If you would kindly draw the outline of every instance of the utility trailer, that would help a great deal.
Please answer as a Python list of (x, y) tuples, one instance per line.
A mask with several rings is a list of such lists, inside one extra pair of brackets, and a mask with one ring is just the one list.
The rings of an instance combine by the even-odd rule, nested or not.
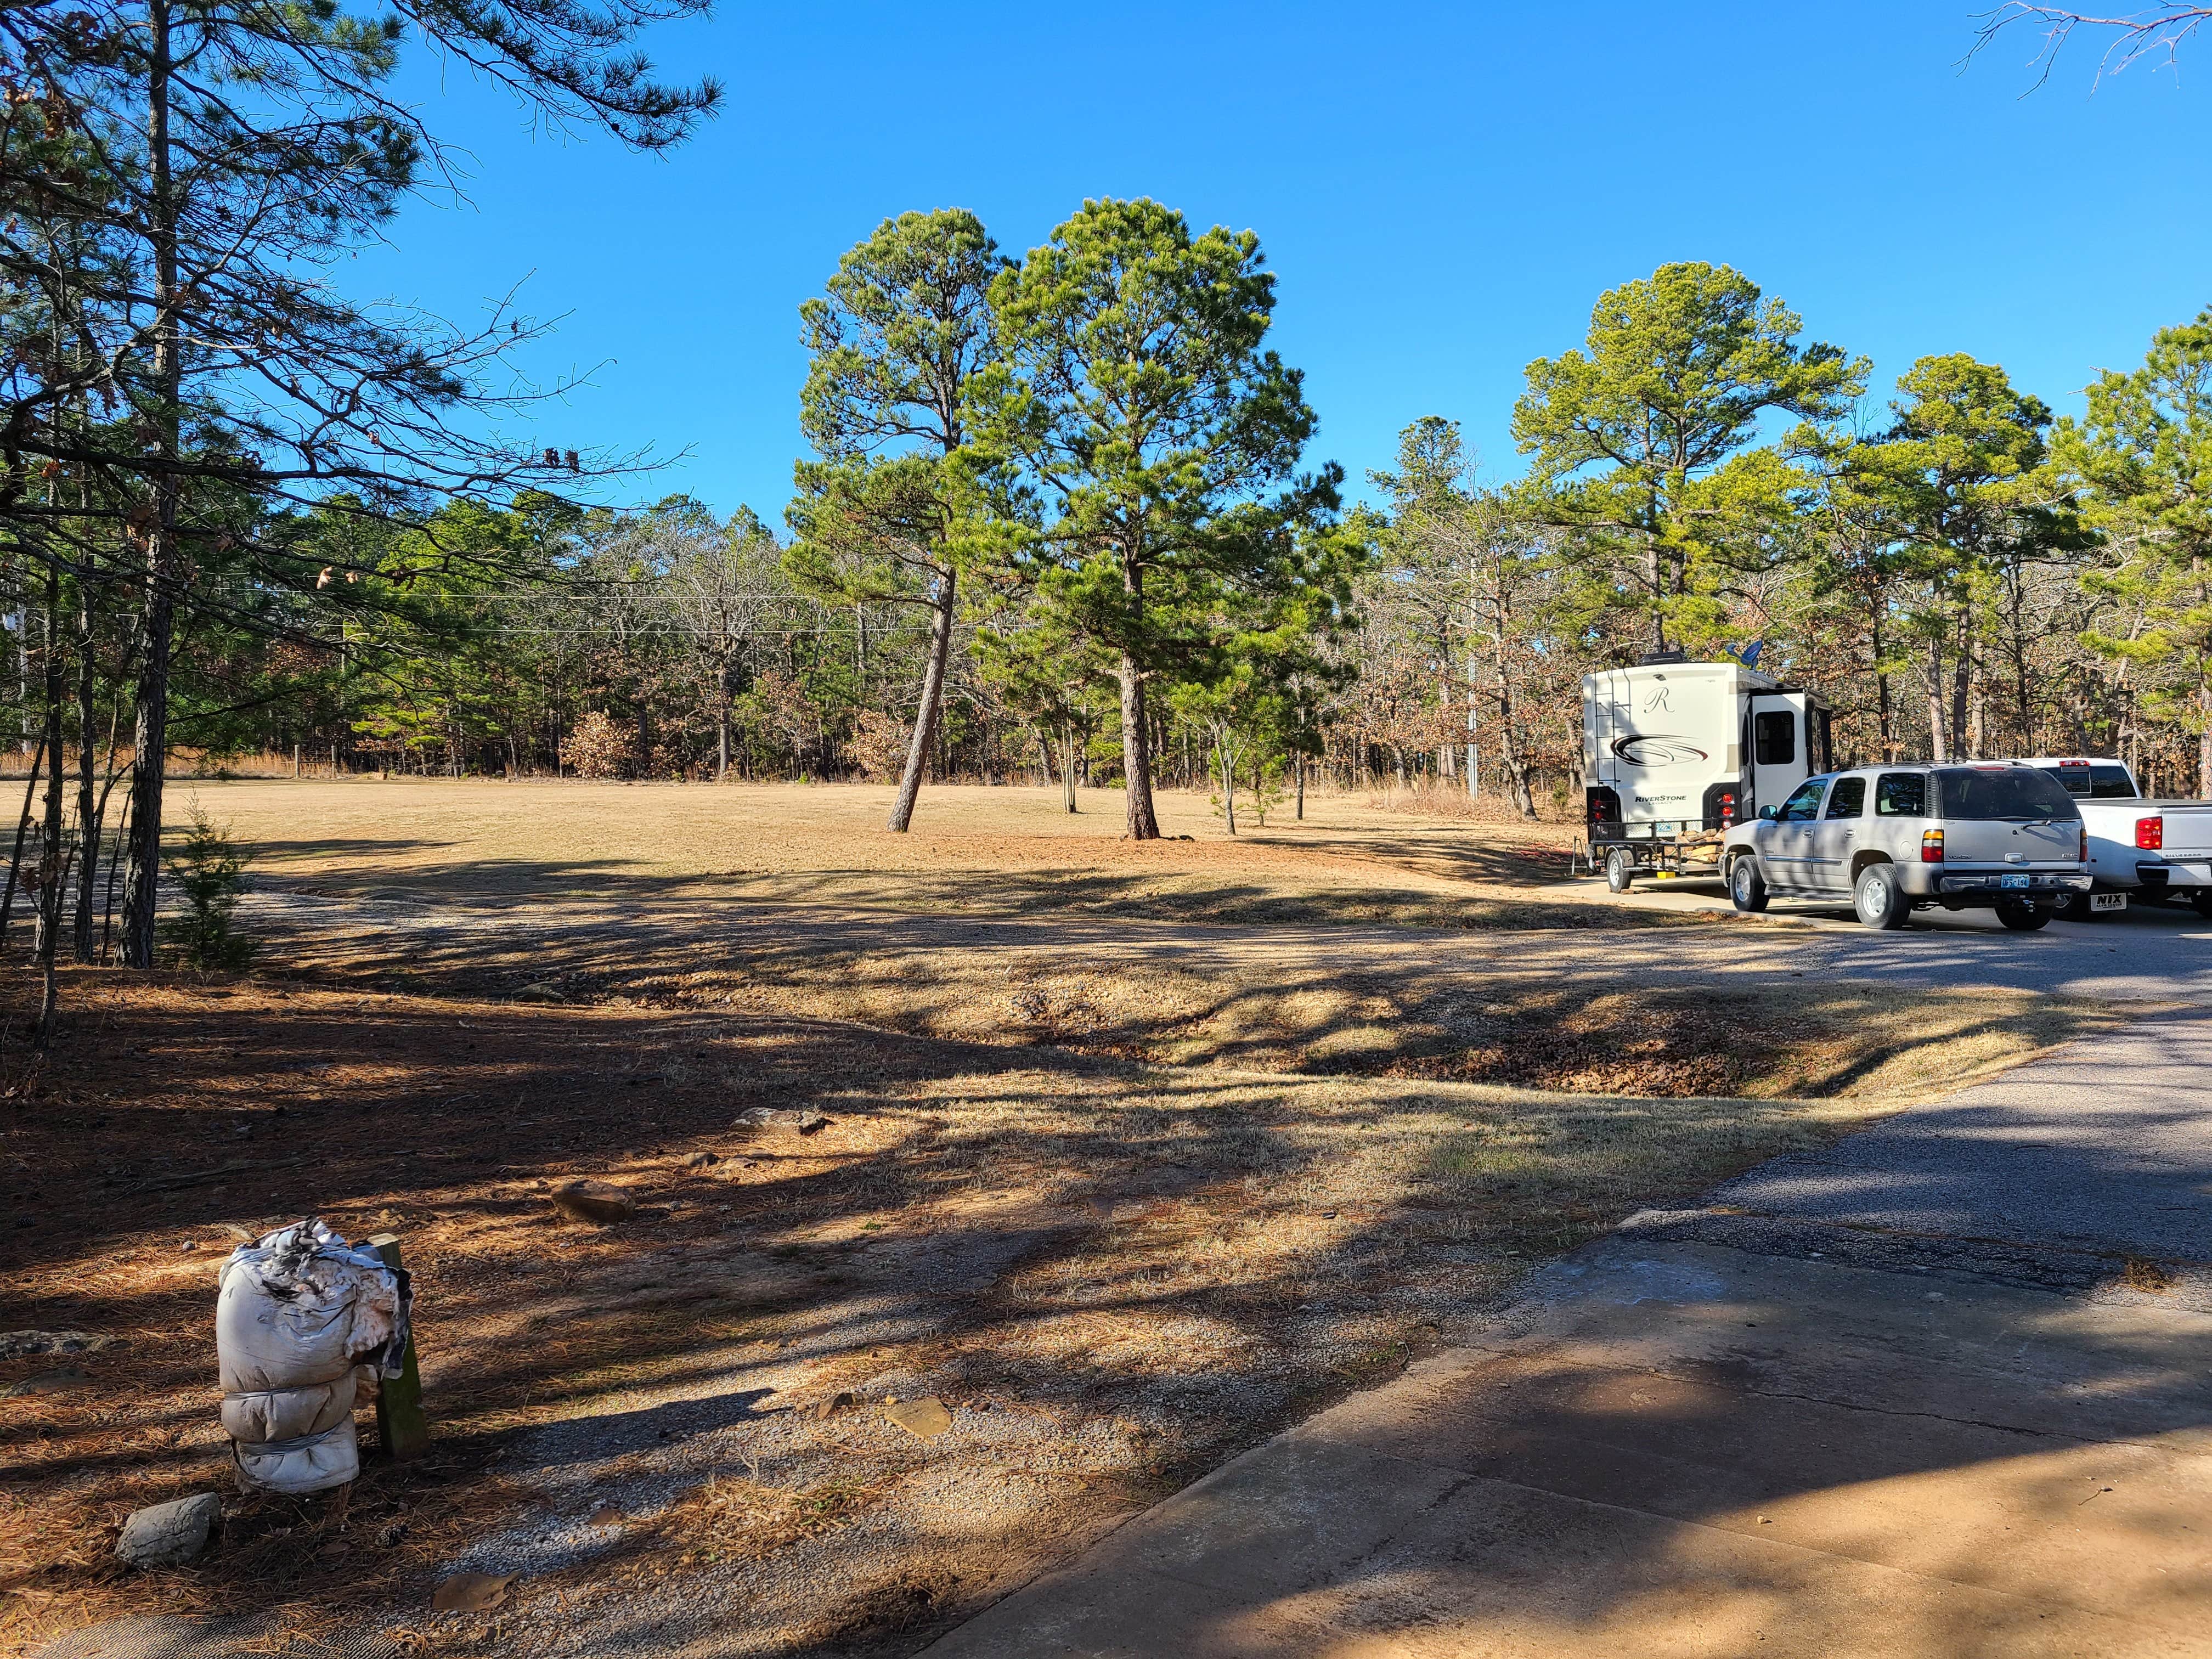
[(1736, 661), (1694, 663), (1674, 653), (1585, 676), (1582, 683), (1587, 836), (1580, 853), (1592, 872), (1602, 868), (1613, 891), (1626, 891), (1637, 874), (1720, 879), (1721, 842), (1729, 826), (1755, 817), (1761, 805), (1779, 804), (1801, 781), (1832, 769), (1830, 708), (1815, 693), (1790, 686)]

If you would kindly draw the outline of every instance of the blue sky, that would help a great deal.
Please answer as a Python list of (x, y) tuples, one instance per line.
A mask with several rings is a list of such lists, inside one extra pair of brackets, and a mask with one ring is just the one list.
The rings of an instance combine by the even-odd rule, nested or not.
[(590, 386), (539, 417), (539, 442), (690, 453), (630, 494), (692, 493), (725, 513), (744, 502), (778, 521), (797, 449), (797, 306), (886, 214), (954, 204), (975, 210), (1009, 252), (1033, 246), (1088, 195), (1152, 196), (1206, 223), (1257, 230), (1279, 279), (1276, 347), (1304, 370), (1322, 428), (1310, 457), (1342, 461), (1355, 483), (1391, 459), (1397, 429), (1423, 413), (1459, 419), (1494, 477), (1518, 471), (1507, 425), (1526, 362), (1577, 343), (1598, 293), (1675, 258), (1730, 263), (1803, 315), (1808, 334), (1873, 356), (1878, 393), (1918, 355), (1961, 349), (1992, 361), (2064, 411), (2094, 369), (2138, 361), (2152, 330), (2212, 304), (2212, 39), (2172, 73), (2140, 64), (2097, 86), (2081, 46), (2036, 93), (2025, 34), (1962, 66), (1979, 0), (1865, 0), (1849, 4), (1309, 5), (914, 6), (851, 0), (844, 5), (739, 6), (647, 39), (666, 74), (721, 77), (728, 106), (691, 143), (663, 158), (533, 131), (506, 95), (417, 57), (403, 89), (471, 157), (468, 205), (416, 204), (340, 277), (360, 297), (392, 296), (466, 319), (520, 279), (526, 307), (563, 320), (529, 366), (542, 380), (588, 370)]

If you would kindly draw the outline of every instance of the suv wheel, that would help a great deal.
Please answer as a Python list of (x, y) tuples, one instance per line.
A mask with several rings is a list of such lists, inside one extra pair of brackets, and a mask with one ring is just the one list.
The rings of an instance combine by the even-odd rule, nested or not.
[(2051, 913), (2048, 908), (2015, 900), (1999, 902), (1996, 907), (1997, 917), (2006, 928), (2015, 931), (2032, 931), (2042, 928), (2050, 920)]
[(1733, 902), (1739, 912), (1762, 913), (1768, 907), (1769, 896), (1766, 886), (1758, 870), (1755, 858), (1749, 854), (1738, 856), (1730, 868), (1729, 883)]
[(1615, 847), (1607, 853), (1605, 862), (1606, 880), (1609, 890), (1614, 893), (1624, 893), (1629, 890), (1632, 881), (1633, 867), (1631, 855), (1626, 848)]
[(1903, 926), (1909, 914), (1909, 904), (1899, 888), (1893, 866), (1887, 862), (1875, 862), (1863, 869), (1856, 880), (1854, 891), (1856, 915), (1864, 926), (1881, 930), (1891, 930)]

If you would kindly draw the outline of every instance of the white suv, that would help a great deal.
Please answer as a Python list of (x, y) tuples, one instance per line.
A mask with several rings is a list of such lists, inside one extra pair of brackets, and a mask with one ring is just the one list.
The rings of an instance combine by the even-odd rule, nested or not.
[(1778, 806), (1762, 808), (1759, 819), (1731, 827), (1723, 847), (1723, 871), (1739, 910), (1762, 911), (1771, 895), (1851, 902), (1867, 926), (1890, 929), (1903, 925), (1913, 909), (1990, 908), (2007, 927), (2027, 931), (2043, 927), (2063, 901), (2090, 889), (2086, 830), (2074, 799), (2057, 780), (2040, 770), (2011, 764), (1870, 768), (1809, 778)]

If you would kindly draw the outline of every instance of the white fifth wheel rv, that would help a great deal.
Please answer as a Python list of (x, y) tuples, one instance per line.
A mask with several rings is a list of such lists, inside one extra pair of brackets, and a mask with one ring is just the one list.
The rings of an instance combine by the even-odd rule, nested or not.
[(1718, 875), (1717, 848), (1726, 827), (1756, 817), (1761, 805), (1778, 803), (1804, 779), (1832, 769), (1829, 708), (1815, 694), (1786, 685), (1741, 663), (1653, 659), (1632, 667), (1592, 672), (1582, 683), (1589, 854), (1618, 891), (1641, 869), (1678, 875)]

